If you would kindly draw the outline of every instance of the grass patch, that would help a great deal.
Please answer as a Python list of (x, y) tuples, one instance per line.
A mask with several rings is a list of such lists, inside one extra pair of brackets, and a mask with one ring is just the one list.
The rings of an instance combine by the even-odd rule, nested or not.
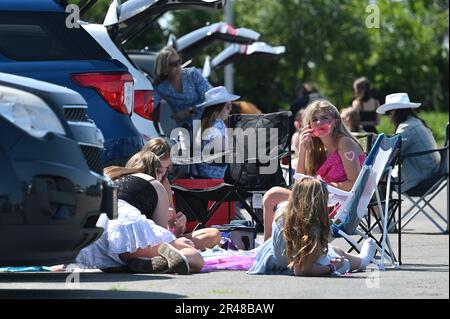
[[(431, 129), (433, 133), (435, 139), (439, 147), (443, 146), (445, 141), (445, 129), (446, 125), (449, 121), (449, 112), (440, 112), (434, 111), (432, 112), (420, 112), (419, 117), (424, 120)], [(390, 122), (388, 117), (384, 115), (381, 118), (380, 126), (379, 124), (377, 127), (378, 132), (382, 132), (389, 135), (395, 133), (394, 126)]]

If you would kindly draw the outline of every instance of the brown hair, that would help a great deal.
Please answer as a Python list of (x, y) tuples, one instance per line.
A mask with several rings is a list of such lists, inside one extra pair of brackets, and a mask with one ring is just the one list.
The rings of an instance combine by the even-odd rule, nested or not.
[(371, 98), (370, 83), (368, 79), (364, 77), (359, 77), (361, 78), (356, 79), (353, 84), (355, 91), (355, 98), (361, 102), (363, 102), (367, 101)]
[(324, 183), (315, 178), (309, 177), (305, 177), (295, 183), (289, 198), (285, 216), (285, 220), (283, 232), (285, 242), (286, 252), (290, 268), (296, 263), (301, 263), (304, 257), (312, 253), (318, 243), (327, 250), (330, 233), (330, 224), (327, 205), (328, 201), (328, 192)]
[(115, 180), (123, 176), (138, 173), (142, 173), (147, 174), (153, 177), (156, 177), (156, 170), (162, 167), (161, 161), (159, 159), (155, 154), (149, 151), (145, 151), (141, 150), (130, 158), (125, 167), (115, 166), (111, 166), (104, 168), (103, 172), (113, 180)]
[(225, 102), (220, 104), (214, 105), (206, 107), (203, 112), (201, 120), (201, 128), (202, 134), (207, 129), (213, 126), (215, 121), (219, 116), (219, 115), (225, 106)]
[(165, 81), (168, 77), (170, 68), (169, 64), (169, 60), (170, 58), (173, 54), (177, 54), (177, 51), (171, 46), (167, 46), (160, 50), (156, 58), (155, 65), (154, 69), (155, 68), (154, 72), (155, 76), (154, 83), (155, 86), (160, 84)]

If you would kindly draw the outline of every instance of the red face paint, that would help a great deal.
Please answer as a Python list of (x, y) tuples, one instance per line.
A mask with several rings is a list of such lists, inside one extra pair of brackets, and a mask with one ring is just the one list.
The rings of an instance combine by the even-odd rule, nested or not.
[(312, 135), (317, 137), (321, 136), (325, 136), (329, 134), (332, 130), (334, 122), (334, 120), (332, 120), (329, 122), (322, 123), (315, 125), (314, 124)]

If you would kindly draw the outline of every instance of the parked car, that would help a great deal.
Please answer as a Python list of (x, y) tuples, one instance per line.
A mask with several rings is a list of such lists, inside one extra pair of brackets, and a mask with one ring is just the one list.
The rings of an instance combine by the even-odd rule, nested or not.
[(90, 152), (88, 148), (101, 150), (103, 146), (103, 137), (99, 130), (86, 114), (87, 105), (85, 100), (77, 93), (72, 90), (48, 83), (10, 74), (0, 73), (0, 165), (1, 169), (0, 190), (0, 266), (51, 265), (73, 261), (80, 250), (94, 241), (101, 235), (103, 229), (95, 226), (100, 213), (106, 213), (111, 220), (117, 217), (117, 192), (111, 181), (99, 174), (99, 159), (94, 152)]
[(134, 107), (131, 117), (132, 122), (141, 134), (145, 142), (156, 136), (164, 135), (158, 123), (158, 115), (155, 110), (153, 103), (153, 87), (151, 81), (129, 58), (126, 54), (122, 46), (133, 37), (141, 32), (150, 25), (164, 13), (170, 10), (203, 8), (212, 9), (217, 9), (222, 8), (223, 1), (219, 0), (183, 0), (177, 1), (129, 0), (121, 4), (115, 0), (110, 5), (103, 24), (82, 23), (82, 26), (110, 55), (124, 64), (133, 77), (134, 83)]
[(4, 72), (34, 78), (70, 88), (80, 93), (88, 103), (87, 115), (95, 121), (105, 137), (104, 150), (101, 155), (103, 167), (113, 164), (124, 164), (129, 157), (141, 149), (143, 142), (141, 136), (131, 121), (130, 116), (133, 105), (133, 78), (122, 63), (112, 58), (83, 28), (65, 26), (68, 15), (59, 1), (49, 0), (1, 0), (0, 5), (0, 72)]

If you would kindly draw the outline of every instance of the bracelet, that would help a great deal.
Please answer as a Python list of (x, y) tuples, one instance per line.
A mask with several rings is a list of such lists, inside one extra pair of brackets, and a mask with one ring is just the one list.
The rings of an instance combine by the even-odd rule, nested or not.
[(336, 270), (336, 269), (335, 265), (330, 263), (329, 265), (328, 263), (328, 266), (330, 270), (330, 274), (333, 274)]

